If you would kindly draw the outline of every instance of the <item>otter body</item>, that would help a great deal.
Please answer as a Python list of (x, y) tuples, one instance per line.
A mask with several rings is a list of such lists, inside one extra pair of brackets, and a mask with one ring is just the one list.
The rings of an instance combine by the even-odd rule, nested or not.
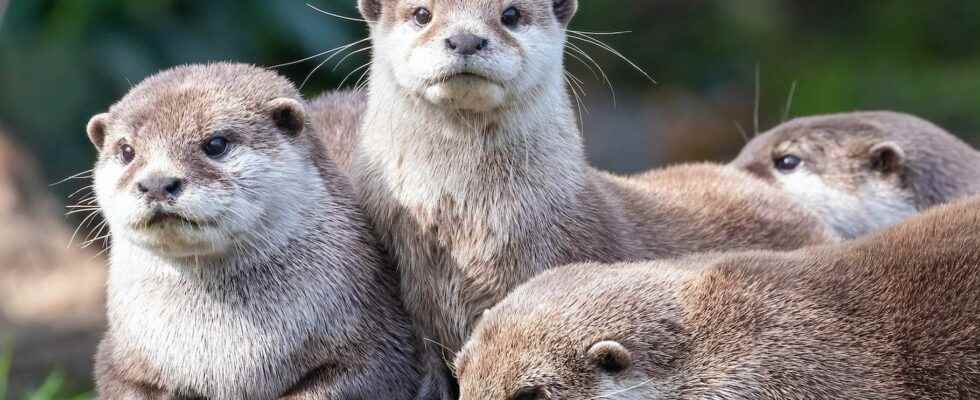
[[(631, 178), (617, 177), (588, 167), (563, 74), (564, 30), (577, 8), (575, 0), (525, 0), (513, 2), (462, 0), (438, 0), (431, 2), (361, 0), (360, 10), (370, 25), (374, 51), (366, 113), (350, 171), (363, 204), (401, 271), (402, 295), (429, 348), (429, 370), (446, 370), (446, 360), (461, 347), (481, 313), (503, 298), (509, 290), (545, 269), (572, 262), (633, 260), (666, 257), (696, 251), (757, 248), (794, 248), (823, 242), (832, 237), (815, 218), (788, 201), (780, 202), (779, 192), (741, 172), (717, 166), (689, 166)], [(699, 188), (688, 177), (704, 179)]]
[(813, 399), (873, 399), (978, 398), (980, 390), (980, 197), (926, 213), (890, 230), (845, 243), (783, 253), (759, 252), (695, 256), (675, 261), (613, 266), (577, 265), (545, 273), (519, 288), (486, 314), (456, 362), (464, 400), (519, 399)]
[(411, 328), (398, 297), (397, 283), (353, 197), (352, 189), (307, 130), (304, 106), (293, 84), (271, 72), (237, 63), (179, 67), (146, 79), (111, 109), (91, 120), (88, 134), (101, 153), (95, 169), (95, 190), (113, 236), (108, 294), (109, 329), (96, 357), (99, 398), (314, 399), (382, 398), (414, 399), (418, 383)]
[(788, 193), (797, 202), (816, 213), (842, 236), (851, 238), (891, 226), (923, 210), (980, 192), (980, 152), (934, 124), (911, 115), (889, 112), (857, 112), (801, 118), (788, 122), (752, 140), (732, 164), (771, 182)]

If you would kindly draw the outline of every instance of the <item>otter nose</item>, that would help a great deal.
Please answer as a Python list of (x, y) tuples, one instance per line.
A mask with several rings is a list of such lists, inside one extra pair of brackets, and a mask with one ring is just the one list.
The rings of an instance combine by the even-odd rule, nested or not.
[(183, 189), (183, 180), (174, 177), (152, 176), (139, 181), (136, 186), (138, 190), (148, 201), (155, 202), (162, 202), (174, 200), (180, 195)]
[(489, 41), (485, 38), (469, 33), (460, 33), (452, 36), (446, 40), (446, 45), (448, 49), (460, 55), (467, 56), (473, 55), (485, 49), (489, 45)]

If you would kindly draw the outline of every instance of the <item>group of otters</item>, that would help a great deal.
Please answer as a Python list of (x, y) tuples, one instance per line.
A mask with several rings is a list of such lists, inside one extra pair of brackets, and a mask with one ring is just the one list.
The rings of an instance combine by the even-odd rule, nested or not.
[(564, 33), (577, 8), (576, 0), (360, 0), (359, 8), (370, 27), (374, 50), (368, 93), (336, 92), (306, 102), (291, 82), (268, 70), (232, 62), (178, 67), (145, 79), (107, 112), (92, 118), (86, 131), (100, 153), (95, 169), (96, 196), (113, 235), (107, 309), (110, 326), (96, 356), (97, 391), (103, 399), (461, 399), (465, 400), (710, 399), (899, 399), (980, 398), (980, 197), (980, 153), (933, 124), (908, 115), (880, 112), (798, 118), (754, 139), (731, 165), (689, 164), (623, 177), (590, 168), (563, 76)]

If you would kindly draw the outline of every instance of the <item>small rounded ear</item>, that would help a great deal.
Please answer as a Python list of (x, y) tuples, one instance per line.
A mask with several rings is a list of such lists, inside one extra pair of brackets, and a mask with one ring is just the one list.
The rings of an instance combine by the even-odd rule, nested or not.
[(588, 356), (593, 366), (607, 373), (614, 374), (624, 372), (632, 367), (632, 357), (629, 351), (619, 343), (614, 341), (603, 341), (593, 345), (588, 352)]
[(289, 136), (295, 136), (301, 133), (305, 126), (306, 117), (305, 106), (300, 102), (294, 99), (288, 98), (279, 98), (269, 102), (268, 105), (269, 114), (276, 126), (284, 130)]
[(362, 16), (369, 22), (376, 22), (380, 18), (383, 8), (382, 2), (386, 0), (359, 0), (358, 5), (359, 10)]
[(107, 128), (110, 118), (110, 114), (106, 113), (102, 113), (91, 118), (87, 125), (87, 134), (90, 140), (97, 150), (101, 151), (105, 143), (106, 133)]
[(576, 13), (578, 2), (577, 0), (553, 0), (553, 6), (554, 12), (558, 20), (563, 26), (567, 27)]
[(871, 165), (871, 169), (884, 173), (897, 173), (904, 167), (906, 156), (905, 151), (896, 143), (888, 141), (879, 143), (872, 147), (870, 151)]

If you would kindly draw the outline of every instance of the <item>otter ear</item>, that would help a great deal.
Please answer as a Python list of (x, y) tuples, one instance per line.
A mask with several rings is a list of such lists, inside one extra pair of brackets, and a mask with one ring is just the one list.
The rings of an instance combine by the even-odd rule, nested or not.
[(90, 140), (97, 150), (101, 151), (105, 143), (107, 126), (110, 119), (110, 114), (106, 113), (102, 113), (91, 118), (87, 125), (87, 134)]
[(305, 126), (306, 117), (305, 106), (300, 102), (294, 99), (288, 98), (279, 98), (273, 100), (268, 103), (268, 111), (271, 118), (277, 127), (284, 130), (289, 136), (295, 136), (301, 133)]
[(553, 6), (554, 12), (558, 20), (564, 27), (568, 26), (577, 11), (577, 0), (553, 0)]
[(361, 14), (368, 22), (376, 22), (380, 18), (383, 8), (383, 2), (387, 0), (359, 0), (358, 7)]
[(588, 352), (588, 356), (593, 366), (602, 371), (611, 374), (617, 374), (626, 371), (632, 367), (632, 357), (629, 351), (619, 343), (614, 341), (603, 341), (593, 345)]
[(871, 167), (873, 170), (888, 174), (899, 172), (904, 167), (906, 156), (905, 152), (897, 143), (886, 141), (873, 146), (870, 151)]

